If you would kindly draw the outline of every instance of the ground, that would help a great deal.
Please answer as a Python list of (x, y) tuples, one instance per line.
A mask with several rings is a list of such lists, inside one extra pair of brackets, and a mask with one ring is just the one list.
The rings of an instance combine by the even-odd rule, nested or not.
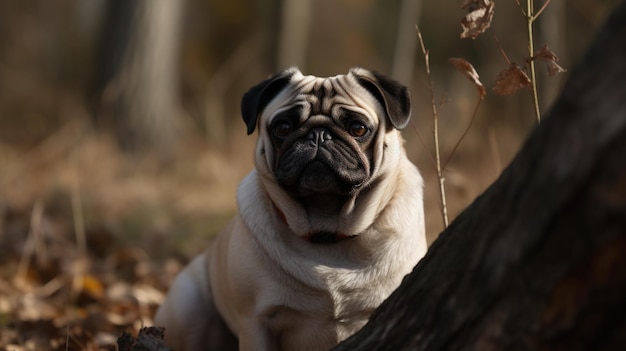
[(141, 327), (152, 325), (152, 317), (172, 280), (186, 262), (208, 244), (211, 236), (225, 223), (235, 210), (234, 195), (237, 182), (250, 168), (250, 159), (232, 164), (224, 154), (220, 156), (192, 143), (184, 144), (176, 153), (183, 156), (164, 161), (148, 157), (128, 157), (119, 152), (108, 138), (96, 136), (83, 126), (69, 124), (33, 148), (25, 149), (0, 144), (0, 162), (3, 166), (0, 176), (0, 312), (0, 350), (64, 350), (68, 349), (114, 350), (116, 341), (123, 331), (136, 335)]

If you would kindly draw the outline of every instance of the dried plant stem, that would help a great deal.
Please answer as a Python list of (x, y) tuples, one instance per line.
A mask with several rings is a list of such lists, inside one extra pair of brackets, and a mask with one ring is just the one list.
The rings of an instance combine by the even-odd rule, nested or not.
[(444, 228), (447, 228), (449, 224), (447, 212), (447, 208), (445, 188), (445, 179), (441, 165), (440, 150), (438, 134), (438, 117), (436, 113), (433, 118), (433, 130), (435, 146), (436, 156), (436, 167), (439, 185), (441, 205), (441, 212)]
[[(529, 57), (533, 57), (534, 55), (533, 23), (536, 18), (533, 13), (533, 0), (527, 0), (527, 8), (525, 14), (527, 22), (528, 40), (528, 45)], [(530, 60), (529, 63), (531, 86), (531, 91), (537, 122), (540, 122), (541, 118), (538, 97), (536, 79), (534, 60)], [(542, 9), (542, 12), (545, 7), (545, 3)]]
[(508, 66), (509, 64), (510, 66), (511, 62), (503, 48), (499, 40), (496, 35), (495, 31), (492, 29), (490, 29), (490, 31), (495, 42), (501, 54), (505, 60)]
[(411, 121), (411, 125), (418, 139), (418, 140), (424, 149), (426, 149), (427, 153), (428, 153), (431, 164), (434, 169), (436, 163), (435, 159), (434, 159), (432, 151), (429, 146), (424, 140), (421, 135), (416, 125), (413, 121)]
[(537, 19), (540, 15), (547, 7), (551, 1), (552, 0), (546, 0), (540, 9), (535, 13), (534, 13), (533, 17), (533, 21)]
[(27, 241), (26, 241), (18, 266), (16, 274), (17, 283), (21, 283), (26, 282), (31, 259), (35, 252), (40, 240), (41, 229), (43, 216), (44, 206), (42, 200), (37, 200), (34, 205), (31, 215), (30, 224), (30, 228)]
[(481, 104), (482, 100), (480, 97), (475, 107), (469, 123), (459, 139), (453, 148), (448, 157), (444, 163), (442, 168), (445, 170), (448, 163), (455, 153), (458, 147), (467, 134), (470, 129), (477, 114), (477, 112)]
[(74, 228), (75, 232), (78, 253), (81, 258), (87, 257), (86, 239), (84, 219), (82, 208), (82, 201), (81, 201), (79, 185), (76, 183), (73, 187), (71, 197), (71, 204), (73, 215)]
[(87, 259), (87, 248), (85, 228), (85, 224), (80, 193), (80, 182), (76, 164), (77, 163), (75, 154), (70, 154), (69, 165), (74, 171), (74, 181), (72, 185), (71, 196), (71, 203), (78, 258), (77, 263), (74, 268), (75, 270), (72, 284), (74, 294), (76, 295), (81, 291), (83, 286)]
[(421, 32), (416, 24), (416, 29), (422, 52), (424, 56), (425, 60), (426, 73), (428, 78), (433, 116), (433, 129), (435, 149), (435, 162), (439, 186), (441, 205), (441, 212), (444, 228), (447, 228), (449, 224), (447, 212), (447, 207), (445, 189), (445, 179), (443, 175), (443, 170), (441, 163), (440, 149), (438, 131), (438, 115), (436, 102), (435, 100), (433, 84), (431, 77), (429, 61), (429, 54), (425, 47)]

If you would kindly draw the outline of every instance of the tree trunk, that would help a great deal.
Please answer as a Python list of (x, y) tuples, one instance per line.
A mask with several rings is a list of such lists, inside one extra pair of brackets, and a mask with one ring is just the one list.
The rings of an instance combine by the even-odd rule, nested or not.
[(295, 65), (304, 71), (306, 68), (306, 59), (309, 40), (308, 36), (310, 24), (311, 0), (282, 0), (281, 18), (280, 39), (278, 58), (278, 65), (281, 70)]
[(425, 257), (397, 290), (374, 314), (362, 330), (338, 346), (334, 350), (623, 350), (626, 346), (626, 8), (624, 1), (610, 17), (582, 62), (572, 70), (569, 81), (549, 114), (534, 131), (521, 151), (497, 181), (453, 222), (434, 243)]
[(415, 26), (419, 21), (422, 4), (422, 0), (402, 0), (400, 3), (400, 9), (398, 15), (398, 21), (395, 48), (391, 73), (392, 78), (401, 82), (406, 85), (409, 85), (413, 76), (413, 67), (415, 62), (415, 58), (417, 50), (417, 44)]
[(98, 110), (99, 124), (114, 130), (123, 149), (130, 151), (155, 150), (161, 152), (167, 152), (175, 139), (175, 129), (176, 117), (179, 112), (178, 79), (178, 63), (182, 9), (183, 1), (158, 0), (118, 0), (109, 2), (109, 13), (104, 28), (103, 44), (107, 47), (102, 52), (103, 59), (113, 62), (113, 66), (103, 64), (101, 77), (102, 96)]

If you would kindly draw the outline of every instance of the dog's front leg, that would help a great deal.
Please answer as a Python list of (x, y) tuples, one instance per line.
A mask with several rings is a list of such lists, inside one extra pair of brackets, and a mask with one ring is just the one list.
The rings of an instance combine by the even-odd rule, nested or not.
[(206, 280), (206, 266), (205, 255), (201, 255), (193, 260), (179, 275), (175, 280), (165, 300), (159, 308), (155, 317), (155, 325), (165, 327), (165, 343), (169, 346), (178, 351), (213, 350), (237, 350), (237, 340), (222, 320), (215, 307), (209, 292)]
[(277, 335), (273, 335), (267, 327), (261, 324), (257, 318), (249, 318), (242, 323), (239, 335), (239, 347), (240, 351), (274, 351), (281, 350)]

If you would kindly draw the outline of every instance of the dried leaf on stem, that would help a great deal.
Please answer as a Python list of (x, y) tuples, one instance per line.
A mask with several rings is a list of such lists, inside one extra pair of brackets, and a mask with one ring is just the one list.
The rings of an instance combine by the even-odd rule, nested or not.
[(460, 36), (463, 39), (470, 37), (470, 38), (475, 39), (479, 35), (489, 28), (494, 14), (495, 4), (492, 0), (464, 0), (461, 7), (463, 9), (467, 9), (468, 13), (461, 20), (461, 24), (463, 31)]
[(486, 90), (483, 84), (479, 81), (479, 76), (473, 65), (464, 59), (460, 58), (449, 58), (448, 61), (453, 65), (467, 77), (474, 85), (479, 93), (481, 101), (486, 95)]
[(559, 61), (559, 60), (555, 53), (551, 51), (547, 44), (540, 49), (536, 52), (534, 56), (528, 60), (539, 60), (545, 62), (547, 66), (549, 76), (553, 76), (560, 73), (566, 72), (566, 70), (556, 63)]
[(501, 95), (510, 95), (514, 93), (521, 88), (527, 87), (531, 87), (531, 80), (521, 67), (515, 63), (511, 63), (508, 68), (500, 72), (496, 80), (493, 90), (496, 94)]

